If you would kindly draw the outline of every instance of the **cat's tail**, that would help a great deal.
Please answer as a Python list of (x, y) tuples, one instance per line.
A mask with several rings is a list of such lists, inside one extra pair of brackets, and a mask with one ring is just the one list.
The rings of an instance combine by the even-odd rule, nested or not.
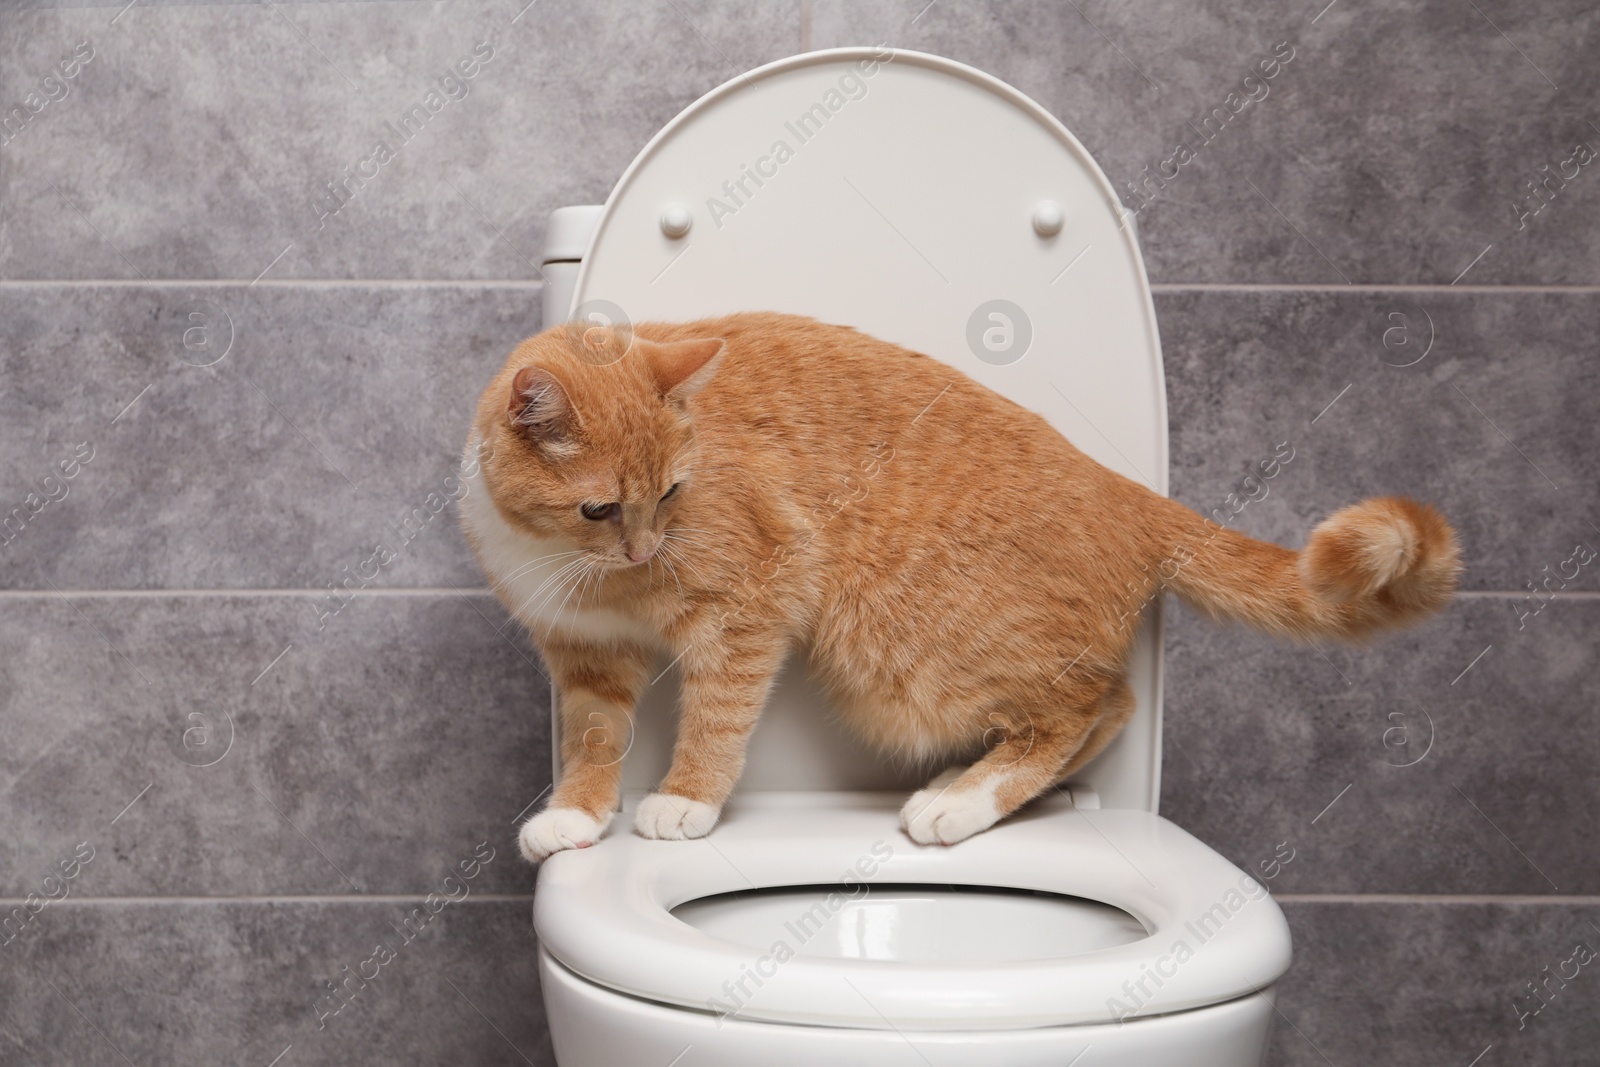
[(1173, 539), (1161, 573), (1164, 586), (1204, 612), (1281, 636), (1308, 639), (1328, 637), (1354, 639), (1409, 623), (1444, 608), (1454, 592), (1461, 567), (1459, 547), (1451, 527), (1433, 507), (1402, 497), (1373, 498), (1335, 512), (1313, 531), (1305, 548), (1296, 552), (1223, 528), (1174, 502), (1168, 516)]

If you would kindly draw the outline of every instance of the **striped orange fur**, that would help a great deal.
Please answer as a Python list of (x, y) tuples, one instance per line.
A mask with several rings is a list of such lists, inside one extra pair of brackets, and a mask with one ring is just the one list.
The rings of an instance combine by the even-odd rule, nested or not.
[(635, 818), (644, 835), (682, 838), (708, 833), (740, 775), (746, 743), (784, 654), (801, 647), (851, 727), (885, 751), (927, 760), (979, 752), (979, 759), (908, 801), (901, 821), (916, 841), (952, 843), (989, 826), (1094, 757), (1116, 734), (1134, 707), (1123, 673), (1138, 607), (1168, 589), (1207, 612), (1289, 638), (1359, 638), (1436, 612), (1451, 598), (1460, 564), (1454, 533), (1432, 507), (1396, 497), (1369, 500), (1332, 514), (1298, 553), (1226, 529), (1092, 461), (1037, 416), (938, 361), (849, 329), (792, 316), (760, 312), (684, 324), (644, 324), (629, 332), (557, 326), (519, 345), (483, 395), (472, 429), (486, 491), (463, 500), (466, 529), (496, 589), (531, 632), (559, 687), (566, 772), (546, 809), (522, 827), (522, 850), (531, 859), (594, 841), (611, 818), (633, 705), (661, 654), (682, 658), (682, 718), (671, 770)]

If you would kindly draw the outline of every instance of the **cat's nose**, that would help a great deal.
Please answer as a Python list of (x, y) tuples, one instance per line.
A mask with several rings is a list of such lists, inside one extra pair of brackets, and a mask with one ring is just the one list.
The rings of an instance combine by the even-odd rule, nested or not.
[(655, 552), (654, 546), (646, 547), (635, 545), (631, 545), (626, 548), (626, 553), (629, 559), (635, 563), (645, 562), (651, 558)]

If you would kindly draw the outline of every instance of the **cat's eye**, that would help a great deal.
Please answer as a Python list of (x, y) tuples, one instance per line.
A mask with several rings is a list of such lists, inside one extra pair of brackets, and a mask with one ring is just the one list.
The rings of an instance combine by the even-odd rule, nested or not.
[(664, 502), (675, 494), (683, 483), (674, 483), (660, 499), (661, 502)]
[(600, 521), (610, 518), (617, 510), (619, 505), (615, 503), (605, 503), (603, 504), (584, 504), (580, 506), (580, 511), (584, 518), (594, 521)]

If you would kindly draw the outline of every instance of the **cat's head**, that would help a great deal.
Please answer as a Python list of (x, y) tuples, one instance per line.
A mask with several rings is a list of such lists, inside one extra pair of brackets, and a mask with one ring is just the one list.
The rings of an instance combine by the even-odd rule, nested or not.
[(719, 338), (653, 342), (632, 331), (570, 324), (550, 329), (518, 346), (480, 403), (476, 427), (488, 457), (483, 464), (484, 482), (499, 513), (511, 524), (537, 536), (558, 538), (586, 552), (591, 561), (610, 567), (636, 566), (653, 557), (668, 522), (690, 492), (696, 440), (688, 402), (715, 374), (724, 344)]

